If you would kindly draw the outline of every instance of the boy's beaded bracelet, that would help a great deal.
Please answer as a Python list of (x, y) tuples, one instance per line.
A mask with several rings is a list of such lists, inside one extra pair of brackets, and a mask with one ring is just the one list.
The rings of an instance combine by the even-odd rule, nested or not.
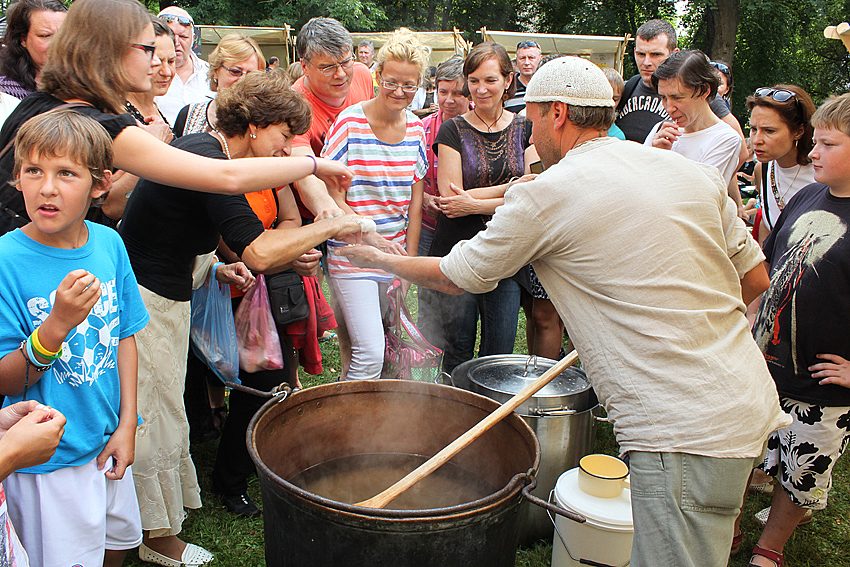
[(52, 361), (61, 357), (62, 353), (62, 346), (56, 351), (50, 351), (43, 346), (40, 341), (38, 335), (38, 328), (36, 328), (30, 336), (30, 341), (31, 341), (33, 350), (44, 358)]
[(53, 361), (46, 364), (39, 361), (38, 360), (32, 351), (30, 339), (26, 339), (21, 342), (19, 349), (22, 353), (27, 364), (27, 367), (33, 366), (37, 372), (44, 372), (53, 365)]

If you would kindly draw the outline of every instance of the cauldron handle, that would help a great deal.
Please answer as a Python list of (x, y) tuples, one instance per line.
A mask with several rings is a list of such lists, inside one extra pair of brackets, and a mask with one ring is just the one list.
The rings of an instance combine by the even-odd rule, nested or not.
[(278, 398), (278, 402), (285, 400), (288, 396), (290, 394), (298, 390), (297, 388), (293, 390), (290, 385), (284, 382), (275, 387), (270, 391), (265, 391), (252, 388), (230, 381), (228, 381), (224, 384), (229, 388), (251, 395), (267, 399)]
[(584, 516), (563, 508), (552, 503), (537, 497), (531, 493), (536, 486), (536, 479), (531, 479), (533, 480), (522, 489), (522, 495), (531, 503), (541, 507), (552, 513), (556, 514), (579, 523), (585, 523), (586, 519)]

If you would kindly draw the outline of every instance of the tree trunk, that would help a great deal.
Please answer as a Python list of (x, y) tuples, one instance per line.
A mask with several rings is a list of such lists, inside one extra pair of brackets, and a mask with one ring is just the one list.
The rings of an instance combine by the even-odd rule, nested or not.
[(740, 0), (716, 0), (706, 8), (713, 12), (714, 33), (710, 40), (711, 49), (710, 54), (713, 59), (724, 61), (731, 65), (733, 61), (737, 31), (740, 20)]

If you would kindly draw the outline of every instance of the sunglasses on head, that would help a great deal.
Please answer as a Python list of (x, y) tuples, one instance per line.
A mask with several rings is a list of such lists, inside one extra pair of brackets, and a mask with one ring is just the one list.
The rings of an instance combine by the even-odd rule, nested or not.
[(193, 26), (194, 24), (193, 20), (190, 17), (172, 14), (162, 14), (158, 17), (167, 22), (176, 22), (184, 26), (189, 27)]
[(728, 75), (730, 74), (730, 69), (726, 64), (718, 62), (712, 61), (710, 61), (710, 65), (714, 68), (718, 70), (722, 73)]
[(534, 41), (523, 41), (518, 43), (516, 47), (517, 51), (519, 49), (535, 47), (539, 49), (540, 49), (540, 47), (538, 43)]
[(755, 90), (755, 97), (764, 98), (768, 97), (780, 103), (784, 103), (792, 99), (796, 99), (797, 95), (791, 91), (783, 89), (776, 89), (767, 87), (763, 87)]

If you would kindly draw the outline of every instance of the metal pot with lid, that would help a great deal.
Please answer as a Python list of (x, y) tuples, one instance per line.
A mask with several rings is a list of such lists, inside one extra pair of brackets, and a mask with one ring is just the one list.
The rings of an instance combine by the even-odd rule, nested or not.
[[(546, 499), (562, 473), (577, 466), (580, 459), (591, 451), (595, 432), (593, 412), (598, 405), (596, 396), (583, 370), (572, 367), (563, 372), (516, 411), (533, 430), (539, 441), (541, 449), (541, 460), (537, 475), (537, 488), (531, 493), (539, 498)], [(507, 355), (493, 355), (467, 361), (456, 367), (450, 377), (454, 386), (477, 393), (503, 403), (541, 375), (557, 362), (547, 358), (511, 354)], [(552, 539), (553, 529), (546, 511), (524, 504), (520, 522), (520, 541), (528, 545), (539, 539)]]
[[(523, 355), (493, 355), (467, 361), (456, 367), (451, 374), (452, 385), (484, 395), (499, 402), (504, 403), (556, 363), (553, 359)], [(568, 368), (516, 410), (519, 415), (535, 417), (560, 416), (583, 412), (596, 406), (598, 402), (590, 383), (582, 369)]]

